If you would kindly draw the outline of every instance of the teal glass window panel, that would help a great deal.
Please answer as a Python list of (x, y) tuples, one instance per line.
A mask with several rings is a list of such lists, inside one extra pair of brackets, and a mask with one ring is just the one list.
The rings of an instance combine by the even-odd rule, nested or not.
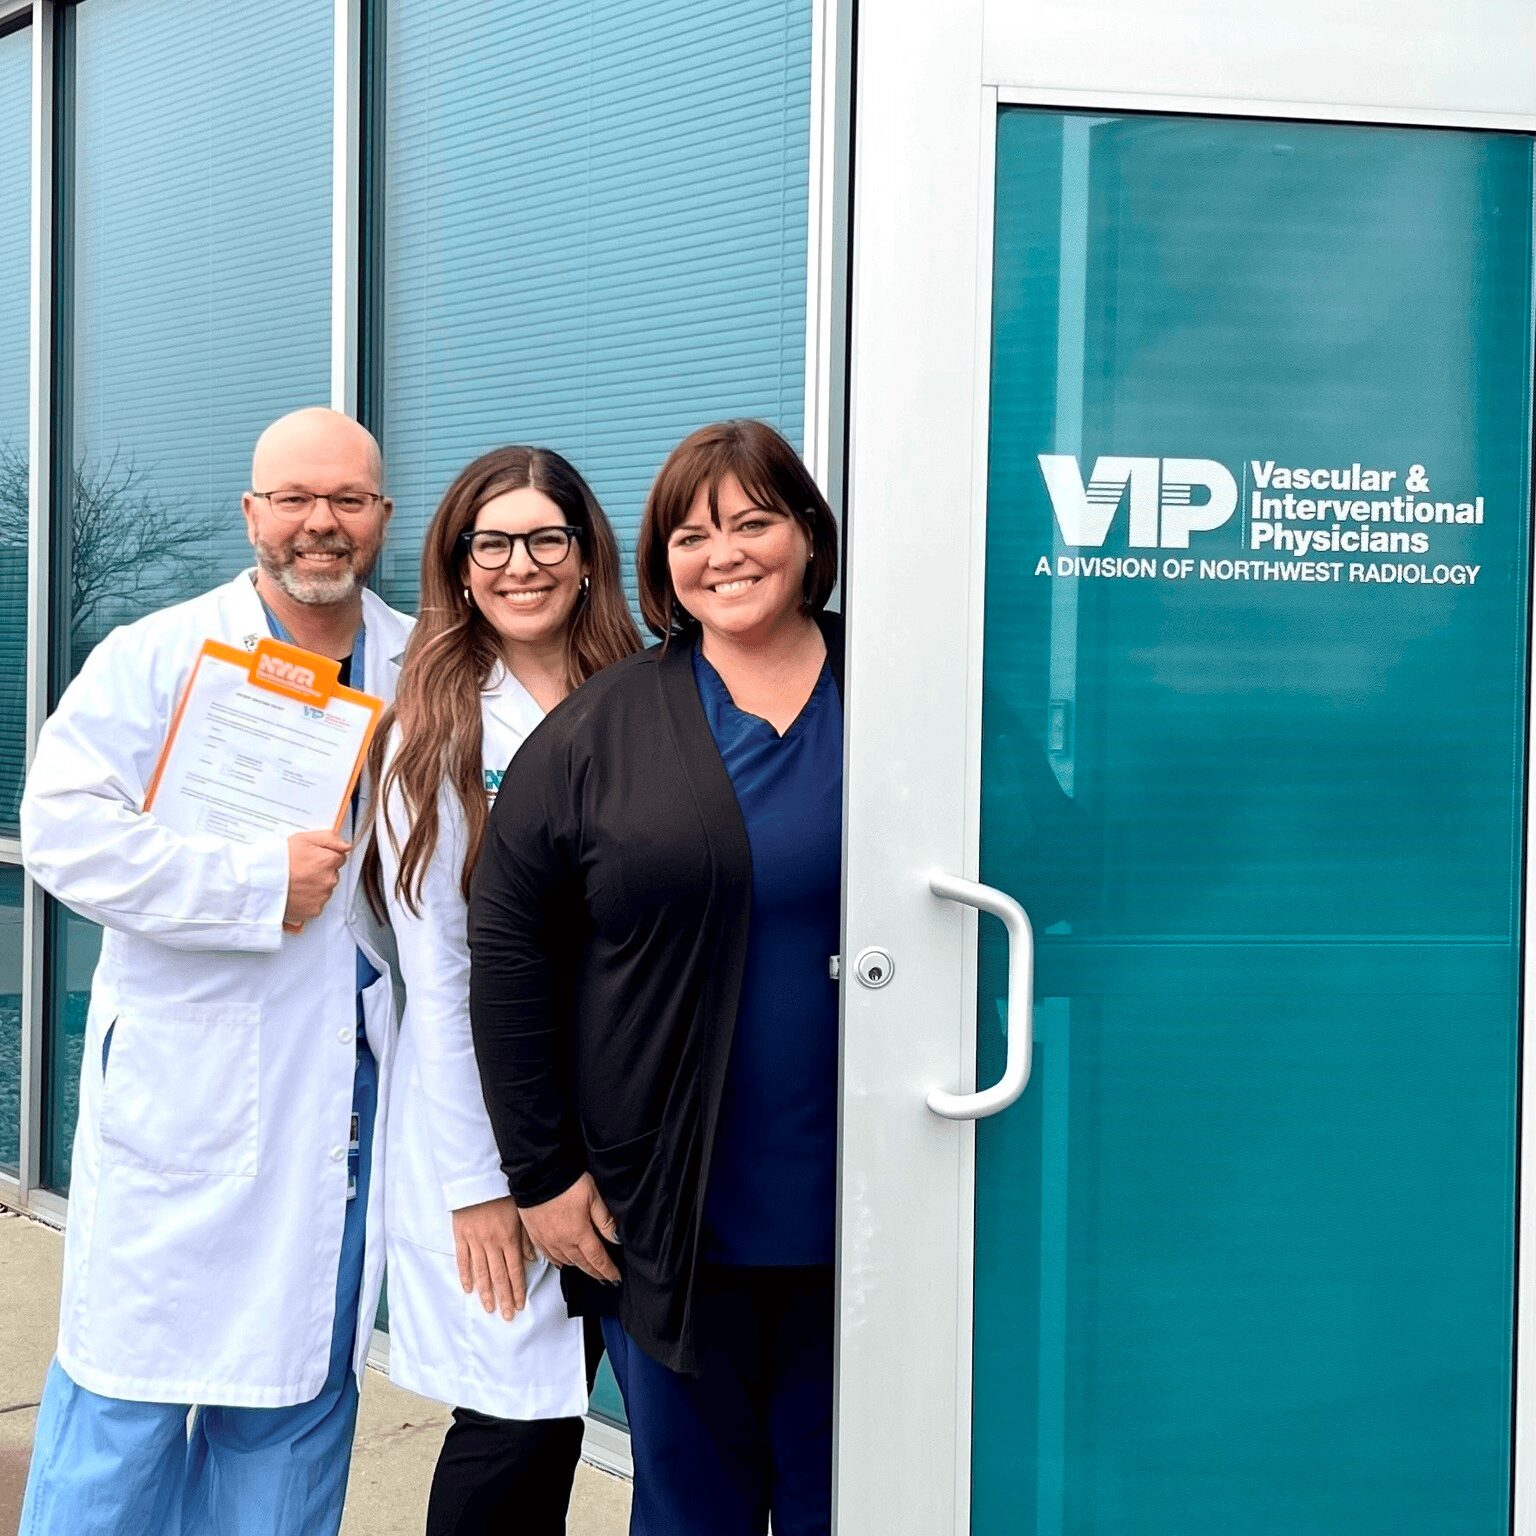
[[(68, 612), (55, 637), (60, 688), (109, 629), (227, 580), (253, 561), (239, 505), (256, 436), (277, 415), (329, 396), (332, 103), (331, 10), (297, 0), (245, 8), (201, 0), (92, 0), (60, 12), (61, 38), (69, 73), (64, 146), (72, 193), (62, 249), (66, 348), (62, 367), (63, 427), (74, 475), (65, 497), (70, 519), (59, 550)], [(75, 1116), (80, 1037), (98, 935), (77, 919), (55, 912), (50, 922), (51, 1017), (45, 1091), (44, 1182), (65, 1191)]]
[(671, 0), (567, 0), (454, 6), (390, 0), (384, 9), (381, 429), (396, 512), (382, 583), (391, 602), (415, 604), (421, 534), (450, 478), (479, 452), (510, 441), (541, 442), (566, 454), (586, 475), (629, 549), (648, 487), (668, 450), (699, 424), (742, 414), (768, 419), (798, 445), (802, 439), (811, 12), (810, 0), (753, 0), (718, 8)]
[(605, 1354), (590, 1397), (590, 1411), (593, 1416), (616, 1425), (625, 1425), (626, 1417), (622, 1398), (609, 1361)]
[(23, 935), (23, 872), (18, 865), (0, 865), (0, 1168), (14, 1174), (18, 1171), (20, 1151), (20, 1094), (21, 1074)]
[(94, 0), (71, 11), (73, 185), (68, 382), (76, 484), (72, 521), (70, 671), (108, 629), (229, 578), (252, 560), (239, 505), (256, 436), (278, 414), (329, 396), (332, 105), (330, 10), (302, 0), (243, 7), (198, 0)]
[[(986, 602), (981, 877), (1020, 896), (1039, 931), (1036, 1071), (1024, 1100), (978, 1128), (974, 1531), (1018, 1533), (1489, 1536), (1508, 1530), (1531, 409), (1532, 143), (1486, 133), (1007, 111), (999, 118)], [(1391, 467), (1399, 489), (1420, 464), (1435, 496), (1484, 503), (1482, 523), (1358, 523), (1352, 515), (1277, 519), (1286, 528), (1427, 532), (1425, 552), (1325, 551), (1340, 580), (1202, 571), (1202, 560), (1297, 565), (1303, 557), (1254, 544), (1256, 466)], [(979, 1081), (1001, 1072), (1004, 948), (987, 926), (981, 944)], [(1172, 456), (1226, 465), (1238, 497), (1230, 519), (1176, 541), (1206, 498)], [(1040, 454), (1076, 459), (1079, 504), (1046, 486)], [(1475, 583), (1401, 579), (1405, 566), (1479, 568)], [(1113, 456), (1153, 464), (1154, 488), (1128, 484)]]
[(68, 1194), (74, 1133), (78, 1112), (80, 1075), (93, 974), (100, 954), (102, 929), (50, 899), (47, 903), (47, 939), (49, 987), (52, 1021), (49, 1037), (49, 1100), (44, 1118), (42, 1183), (60, 1193)]
[(23, 28), (0, 35), (0, 833), (15, 835), (25, 753), (25, 682), (26, 678), (29, 382), (31, 29)]

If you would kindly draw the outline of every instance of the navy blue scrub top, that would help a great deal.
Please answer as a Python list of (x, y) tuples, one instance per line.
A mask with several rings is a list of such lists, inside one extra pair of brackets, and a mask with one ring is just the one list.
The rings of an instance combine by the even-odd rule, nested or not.
[(834, 1258), (837, 1100), (838, 990), (828, 965), (839, 946), (842, 821), (843, 708), (830, 668), (824, 666), (804, 709), (781, 738), (767, 721), (738, 709), (719, 675), (696, 646), (692, 660), (704, 711), (736, 796), (748, 836), (752, 866), (751, 910), (743, 982), (705, 1199), (703, 1257), (712, 1262), (744, 1266), (829, 1264)]

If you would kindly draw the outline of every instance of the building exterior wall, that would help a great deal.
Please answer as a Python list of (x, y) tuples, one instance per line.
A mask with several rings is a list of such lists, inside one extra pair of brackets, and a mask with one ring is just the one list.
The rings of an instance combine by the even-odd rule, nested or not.
[(207, 0), (0, 1), (0, 1198), (60, 1218), (68, 1186), (80, 1044), (99, 932), (32, 888), (21, 868), (16, 808), (31, 734), (92, 648), (111, 627), (224, 580), (250, 562), (238, 503), (255, 434), (281, 412), (318, 402), (356, 411), (381, 437), (397, 515), (376, 581), (391, 603), (414, 608), (421, 534), (446, 483), (474, 455), (509, 440), (550, 444), (586, 471), (629, 551), (648, 484), (669, 448), (696, 425), (730, 414), (767, 418), (799, 445), (831, 438), (804, 405), (824, 398), (826, 306), (820, 245), (826, 14), (813, 0), (753, 0), (732, 8), (599, 0), (464, 5), (438, 0), (290, 0), (239, 8)]

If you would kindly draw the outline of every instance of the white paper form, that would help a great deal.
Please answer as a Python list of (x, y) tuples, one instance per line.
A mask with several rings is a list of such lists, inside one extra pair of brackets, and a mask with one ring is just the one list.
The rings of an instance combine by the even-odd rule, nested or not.
[(380, 700), (335, 684), (340, 664), (274, 641), (263, 641), (252, 654), (212, 641), (205, 643), (181, 701), (144, 807), (165, 825), (185, 835), (209, 835), (244, 844), (275, 835), (339, 827), (381, 709)]

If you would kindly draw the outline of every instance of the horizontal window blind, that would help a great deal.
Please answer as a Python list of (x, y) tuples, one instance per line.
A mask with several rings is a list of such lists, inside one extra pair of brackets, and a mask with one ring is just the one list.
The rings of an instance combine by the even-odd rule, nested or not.
[(421, 534), (450, 478), (477, 453), (507, 441), (538, 442), (563, 452), (586, 474), (629, 551), (647, 489), (666, 453), (691, 429), (722, 416), (759, 416), (802, 441), (810, 43), (810, 0), (745, 0), (718, 8), (667, 0), (556, 0), (455, 4), (388, 0), (385, 39), (381, 417), (389, 479), (398, 504), (383, 580), (391, 599), (409, 607), (416, 597)]
[[(328, 399), (331, 160), (331, 13), (311, 0), (234, 7), (211, 0), (89, 0), (74, 10), (73, 453), (79, 484), (75, 518), (85, 524), (73, 575), (75, 666), (108, 628), (230, 576), (252, 559), (238, 505), (255, 436), (277, 414)], [(116, 533), (137, 541), (132, 570), (123, 570)]]
[[(331, 8), (308, 0), (237, 6), (212, 0), (88, 0), (60, 14), (71, 71), (66, 151), (73, 163), (65, 385), (73, 407), (57, 428), (67, 432), (75, 480), (59, 558), (68, 565), (70, 613), (59, 617), (71, 673), (110, 628), (225, 581), (253, 559), (239, 507), (255, 436), (276, 415), (328, 399), (331, 176)], [(52, 1004), (47, 1072), (43, 1178), (51, 1188), (67, 1190), (80, 1056), (97, 929), (54, 907), (47, 932)]]
[[(15, 836), (25, 750), (25, 692), (28, 505), (31, 31), (24, 27), (0, 37), (0, 831)], [(0, 1109), (0, 1160), (13, 1159), (4, 1113)], [(0, 1064), (0, 1081), (7, 1080)]]

